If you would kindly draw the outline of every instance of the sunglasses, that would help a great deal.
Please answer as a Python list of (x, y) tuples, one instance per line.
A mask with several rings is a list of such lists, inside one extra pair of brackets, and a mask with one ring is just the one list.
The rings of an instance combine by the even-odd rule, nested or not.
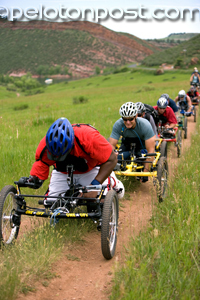
[(130, 122), (134, 120), (136, 118), (134, 117), (132, 118), (122, 118), (124, 122), (130, 121)]

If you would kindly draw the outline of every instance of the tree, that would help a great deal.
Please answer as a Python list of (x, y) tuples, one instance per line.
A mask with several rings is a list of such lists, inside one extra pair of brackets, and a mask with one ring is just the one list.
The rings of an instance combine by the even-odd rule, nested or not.
[(99, 75), (101, 71), (99, 67), (97, 66), (96, 65), (95, 70), (96, 75)]

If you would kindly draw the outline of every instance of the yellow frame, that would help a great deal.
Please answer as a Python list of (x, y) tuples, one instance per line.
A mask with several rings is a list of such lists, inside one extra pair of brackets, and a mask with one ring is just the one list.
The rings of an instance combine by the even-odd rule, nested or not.
[[(137, 163), (134, 162), (135, 157), (131, 157), (131, 163), (126, 165), (126, 171), (114, 171), (116, 175), (125, 176), (134, 176), (138, 177), (143, 176), (153, 177), (157, 177), (157, 170), (155, 170), (151, 172), (137, 172), (137, 170), (143, 169), (143, 166), (138, 166)], [(156, 168), (156, 166), (161, 155), (161, 153), (159, 152), (155, 152), (156, 153), (154, 161), (152, 163), (153, 168)], [(163, 140), (162, 138), (158, 138), (155, 140), (159, 142), (158, 143), (155, 149), (158, 151), (159, 148)], [(141, 157), (148, 157), (148, 152), (147, 154), (145, 154)]]

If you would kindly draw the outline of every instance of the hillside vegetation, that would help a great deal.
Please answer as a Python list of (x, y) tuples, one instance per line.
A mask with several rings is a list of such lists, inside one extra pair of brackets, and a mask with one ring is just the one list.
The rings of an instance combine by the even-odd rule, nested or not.
[(196, 36), (197, 35), (199, 34), (197, 33), (170, 33), (172, 34), (168, 35), (169, 36), (163, 39), (165, 40), (170, 39), (170, 40), (174, 39), (172, 40), (178, 41), (176, 40), (184, 41), (188, 40)]
[(191, 64), (191, 60), (193, 57), (197, 57), (200, 61), (200, 34), (199, 34), (194, 37), (190, 39), (187, 41), (183, 42), (179, 45), (175, 47), (171, 48), (165, 50), (149, 56), (145, 58), (141, 63), (147, 66), (155, 66), (160, 65), (163, 63), (174, 64), (178, 61), (176, 60), (181, 60), (182, 67), (183, 66), (188, 66)]
[(130, 35), (125, 35), (113, 31), (106, 28), (101, 25), (85, 21), (79, 21), (58, 23), (41, 21), (19, 22), (0, 21), (0, 50), (2, 63), (1, 66), (1, 73), (5, 74), (7, 73), (23, 71), (25, 72), (29, 71), (33, 74), (37, 74), (37, 67), (45, 65), (51, 67), (58, 65), (63, 67), (67, 67), (70, 73), (83, 75), (87, 76), (93, 74), (96, 66), (102, 69), (111, 66), (120, 66), (128, 63), (140, 61), (145, 57), (159, 50), (159, 49), (145, 41)]

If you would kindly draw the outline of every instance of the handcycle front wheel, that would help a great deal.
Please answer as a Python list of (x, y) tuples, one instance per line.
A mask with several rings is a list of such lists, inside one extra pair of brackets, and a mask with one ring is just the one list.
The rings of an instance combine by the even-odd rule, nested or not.
[(168, 165), (166, 157), (161, 157), (158, 162), (157, 171), (157, 191), (159, 202), (163, 202), (163, 201), (166, 196), (167, 189), (168, 171)]
[(163, 141), (161, 144), (160, 150), (161, 154), (161, 157), (167, 157), (167, 141)]
[(102, 216), (101, 237), (101, 247), (103, 256), (108, 260), (112, 258), (114, 256), (116, 247), (117, 239), (118, 226), (119, 204), (118, 198), (117, 194), (115, 190), (109, 190), (104, 200), (103, 211)]
[(187, 117), (185, 117), (184, 120), (184, 139), (188, 138), (187, 137)]
[(11, 244), (17, 237), (19, 232), (19, 227), (14, 224), (12, 220), (14, 210), (17, 208), (16, 198), (15, 200), (14, 196), (17, 192), (16, 188), (14, 186), (8, 185), (3, 188), (0, 193), (0, 244), (7, 245)]
[(177, 136), (177, 140), (176, 144), (177, 148), (177, 155), (179, 158), (181, 154), (182, 140), (182, 130), (178, 130)]
[(193, 112), (194, 118), (194, 122), (196, 122), (196, 108), (197, 107), (193, 106)]

